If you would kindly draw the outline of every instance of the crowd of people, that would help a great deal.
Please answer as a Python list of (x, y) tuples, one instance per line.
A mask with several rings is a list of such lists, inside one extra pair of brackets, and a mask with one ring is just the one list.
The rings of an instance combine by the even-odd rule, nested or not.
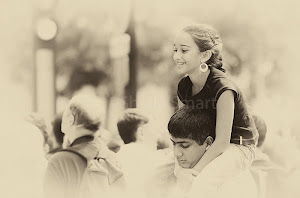
[(184, 76), (178, 84), (178, 108), (169, 120), (168, 126), (169, 136), (173, 146), (164, 148), (159, 147), (159, 138), (151, 119), (138, 108), (125, 109), (118, 121), (117, 126), (119, 134), (124, 143), (116, 150), (109, 147), (110, 143), (103, 137), (103, 133), (109, 132), (102, 127), (100, 109), (97, 97), (84, 95), (75, 95), (69, 102), (62, 113), (57, 115), (51, 125), (34, 113), (26, 119), (40, 130), (43, 140), (44, 157), (48, 160), (44, 175), (43, 192), (44, 197), (145, 197), (220, 197), (271, 197), (270, 187), (272, 178), (269, 173), (284, 174), (285, 170), (274, 164), (267, 154), (260, 149), (266, 136), (267, 126), (263, 118), (251, 113), (242, 92), (226, 73), (222, 65), (222, 41), (217, 31), (211, 26), (200, 24), (194, 24), (187, 26), (177, 33), (174, 43), (174, 54), (173, 58), (179, 72)]

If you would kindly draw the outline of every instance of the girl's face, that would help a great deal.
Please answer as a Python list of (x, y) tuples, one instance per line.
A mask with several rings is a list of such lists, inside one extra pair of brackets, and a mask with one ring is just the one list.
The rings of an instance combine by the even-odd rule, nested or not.
[(189, 74), (194, 72), (198, 69), (201, 62), (201, 55), (200, 51), (198, 47), (192, 38), (188, 33), (182, 31), (175, 37), (174, 46), (174, 53), (173, 58), (178, 70), (180, 74)]

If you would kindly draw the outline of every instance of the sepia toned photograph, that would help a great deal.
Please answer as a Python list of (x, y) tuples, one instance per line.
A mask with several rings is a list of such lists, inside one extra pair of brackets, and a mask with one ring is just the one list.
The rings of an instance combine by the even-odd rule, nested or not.
[(213, 198), (300, 198), (300, 162), (300, 77), (299, 45), (300, 41), (300, 2), (293, 0), (255, 0), (251, 1), (239, 0), (215, 1), (193, 0), (46, 0), (0, 0), (0, 91), (1, 122), (0, 143), (0, 197), (8, 198)]

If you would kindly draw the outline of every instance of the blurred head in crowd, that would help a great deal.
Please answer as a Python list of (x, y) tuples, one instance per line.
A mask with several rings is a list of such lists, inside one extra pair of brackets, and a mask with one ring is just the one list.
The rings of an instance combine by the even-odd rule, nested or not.
[(61, 128), (62, 132), (66, 135), (66, 137), (71, 144), (76, 138), (86, 135), (94, 135), (96, 131), (100, 129), (101, 122), (101, 118), (100, 109), (101, 107), (98, 100), (96, 96), (76, 95), (70, 101), (63, 113), (62, 120)]
[(174, 54), (173, 58), (177, 66), (179, 72), (184, 74), (188, 74), (198, 69), (201, 63), (205, 63), (209, 66), (214, 67), (224, 72), (226, 72), (222, 66), (222, 57), (221, 53), (222, 49), (222, 41), (218, 32), (216, 29), (208, 25), (202, 24), (193, 24), (185, 27), (178, 33), (175, 39), (174, 46)]
[(214, 119), (210, 115), (208, 111), (204, 109), (190, 107), (186, 105), (176, 111), (174, 115), (170, 119), (168, 125), (168, 129), (171, 136), (171, 140), (173, 143), (174, 154), (177, 160), (178, 160), (178, 164), (184, 168), (192, 168), (195, 166), (212, 143), (214, 139), (215, 127)]
[(62, 133), (61, 129), (62, 117), (63, 113), (60, 113), (56, 115), (52, 123), (53, 127), (53, 134), (56, 141), (58, 145), (62, 145), (63, 141), (64, 134)]
[(62, 148), (63, 143), (64, 135), (61, 130), (62, 116), (64, 114), (60, 113), (54, 117), (54, 118), (52, 122), (52, 129), (48, 135), (48, 143), (50, 147), (49, 155), (54, 153), (60, 149)]
[(265, 140), (266, 135), (267, 131), (267, 126), (263, 118), (257, 115), (254, 115), (252, 116), (258, 132), (259, 133), (258, 144), (257, 142), (257, 147), (261, 147)]
[(149, 121), (149, 118), (140, 111), (139, 109), (135, 108), (128, 108), (130, 109), (126, 109), (119, 119), (117, 123), (117, 125), (120, 136), (126, 145), (127, 144), (142, 140), (145, 133), (144, 134), (147, 125)]
[(49, 134), (51, 131), (51, 127), (49, 123), (47, 121), (41, 114), (35, 113), (31, 113), (24, 119), (27, 121), (37, 127), (41, 133), (43, 137), (43, 148), (45, 153), (48, 153), (51, 149), (51, 145), (49, 142)]

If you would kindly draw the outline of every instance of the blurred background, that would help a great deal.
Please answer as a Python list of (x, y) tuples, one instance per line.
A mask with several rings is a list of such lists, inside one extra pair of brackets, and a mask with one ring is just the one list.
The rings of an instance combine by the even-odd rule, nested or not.
[(100, 0), (37, 0), (9, 1), (1, 0), (0, 15), (0, 53), (1, 121), (14, 120), (33, 111), (41, 113), (48, 119), (61, 112), (72, 95), (80, 92), (99, 96), (103, 105), (103, 126), (113, 133), (117, 133), (116, 122), (119, 113), (126, 107), (138, 107), (151, 115), (161, 130), (166, 131), (167, 122), (176, 108), (177, 103), (176, 98), (177, 85), (179, 78), (172, 58), (173, 52), (173, 41), (177, 28), (184, 24), (194, 22), (211, 24), (218, 29), (224, 42), (224, 64), (227, 71), (235, 80), (244, 93), (253, 113), (263, 116), (268, 126), (268, 134), (266, 140), (269, 150), (277, 153), (282, 164), (288, 166), (299, 161), (300, 133), (299, 118), (300, 106), (299, 71), (300, 61), (298, 53), (300, 37), (299, 2), (295, 0), (255, 0), (251, 1), (229, 0), (225, 1), (219, 0), (211, 1), (181, 0), (112, 0), (108, 1)]

